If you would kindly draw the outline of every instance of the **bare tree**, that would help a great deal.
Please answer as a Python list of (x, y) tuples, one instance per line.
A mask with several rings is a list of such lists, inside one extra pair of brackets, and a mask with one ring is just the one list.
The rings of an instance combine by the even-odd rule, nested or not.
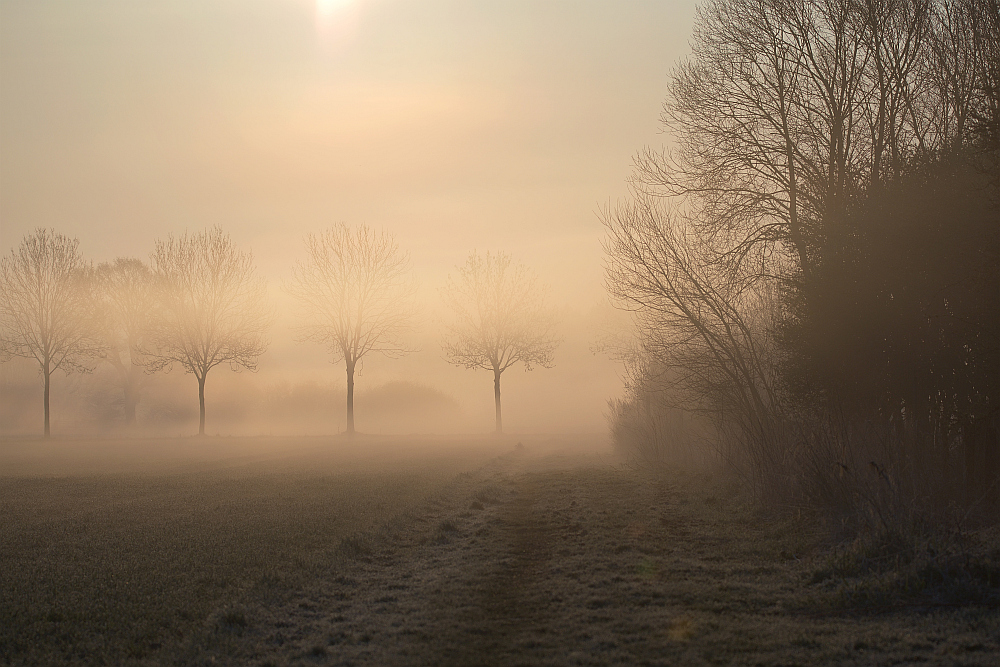
[(93, 369), (86, 361), (99, 353), (99, 343), (92, 337), (91, 305), (88, 293), (88, 265), (78, 252), (79, 241), (46, 229), (38, 229), (24, 239), (18, 249), (0, 260), (0, 350), (4, 357), (17, 356), (36, 359), (43, 379), (44, 435), (50, 436), (50, 393), (51, 375), (55, 370), (88, 372)]
[(266, 304), (266, 284), (256, 274), (251, 253), (240, 251), (219, 227), (199, 233), (157, 241), (152, 260), (158, 308), (154, 318), (145, 365), (150, 372), (170, 368), (175, 362), (198, 379), (200, 415), (199, 434), (205, 433), (205, 383), (208, 372), (217, 365), (228, 364), (234, 372), (243, 369), (255, 371), (258, 357), (265, 351), (268, 343), (264, 335), (273, 317)]
[[(708, 0), (698, 8), (690, 57), (673, 69), (662, 119), (674, 142), (670, 150), (643, 152), (637, 159), (631, 200), (607, 213), (608, 288), (621, 306), (633, 311), (650, 373), (666, 367), (696, 403), (725, 407), (727, 423), (736, 423), (758, 470), (798, 457), (801, 439), (777, 432), (791, 424), (811, 438), (820, 421), (858, 423), (872, 419), (925, 433), (943, 462), (953, 448), (955, 423), (980, 415), (954, 407), (966, 386), (957, 381), (994, 362), (986, 327), (964, 340), (967, 322), (991, 321), (987, 294), (995, 296), (995, 245), (981, 221), (996, 200), (1000, 23), (997, 0)], [(902, 326), (874, 317), (896, 311), (921, 314)], [(931, 322), (932, 307), (945, 312), (935, 317), (940, 334), (916, 334)], [(988, 381), (976, 379), (974, 399), (986, 402)], [(920, 210), (905, 209), (899, 193), (921, 204)], [(895, 267), (896, 258), (920, 269), (914, 274)], [(878, 403), (858, 390), (878, 386)], [(977, 358), (976, 364), (954, 362), (961, 354)], [(946, 216), (936, 208), (944, 200), (953, 210)], [(861, 370), (884, 382), (863, 381)], [(952, 314), (970, 303), (967, 317)]]
[(136, 410), (145, 376), (141, 352), (152, 323), (151, 306), (155, 300), (153, 275), (148, 266), (139, 259), (119, 258), (112, 263), (101, 263), (95, 270), (95, 295), (98, 305), (98, 334), (104, 343), (104, 353), (101, 357), (114, 367), (122, 392), (125, 422), (131, 425), (135, 423)]
[[(698, 211), (694, 221), (702, 235), (720, 240), (727, 259), (736, 266), (759, 265), (780, 254), (785, 279), (807, 278), (817, 259), (813, 255), (826, 225), (842, 216), (847, 203), (863, 189), (895, 178), (910, 158), (932, 150), (931, 79), (922, 68), (930, 42), (932, 12), (929, 0), (712, 0), (699, 7), (690, 58), (675, 67), (661, 118), (677, 144), (672, 152), (645, 151), (638, 159), (636, 182), (648, 192), (687, 199)], [(756, 271), (762, 278), (772, 274)]]
[(536, 277), (522, 263), (513, 264), (509, 255), (503, 253), (480, 255), (474, 252), (458, 270), (457, 280), (449, 276), (444, 292), (445, 299), (458, 321), (451, 327), (444, 343), (445, 358), (453, 365), (490, 370), (494, 373), (496, 432), (503, 433), (500, 383), (501, 373), (520, 361), (528, 371), (534, 366), (551, 367), (553, 352), (558, 343), (552, 332), (553, 322)]
[(932, 118), (939, 144), (952, 149), (975, 143), (979, 149), (996, 151), (1000, 145), (1000, 4), (995, 0), (940, 0), (935, 4), (930, 53), (925, 66), (927, 78), (935, 95)]
[(979, 54), (975, 46), (975, 33), (972, 27), (976, 20), (976, 12), (972, 2), (960, 0), (943, 2), (934, 7), (934, 18), (929, 51), (924, 61), (925, 76), (932, 85), (935, 95), (928, 109), (934, 133), (941, 144), (950, 147), (959, 147), (966, 142), (975, 105)]
[(652, 196), (635, 193), (632, 199), (605, 213), (606, 288), (618, 307), (631, 312), (638, 332), (642, 374), (654, 369), (662, 376), (633, 378), (633, 385), (653, 384), (670, 389), (681, 408), (710, 416), (718, 428), (738, 431), (754, 464), (761, 464), (774, 455), (768, 441), (778, 402), (772, 315), (776, 313), (771, 294), (758, 281), (742, 279), (729, 270), (719, 253), (677, 213)]
[(412, 293), (408, 255), (401, 253), (393, 237), (385, 232), (375, 232), (363, 224), (354, 231), (341, 222), (319, 234), (309, 234), (306, 238), (307, 259), (295, 266), (287, 291), (298, 300), (306, 314), (307, 323), (300, 327), (301, 339), (326, 345), (335, 363), (345, 361), (347, 380), (347, 433), (355, 433), (354, 406), (354, 377), (358, 364), (372, 351), (393, 358), (408, 352), (399, 339), (408, 327), (412, 314), (409, 304)]
[[(971, 47), (977, 56), (972, 61), (977, 63), (974, 104), (970, 115), (973, 127), (984, 147), (993, 153), (994, 166), (1000, 159), (997, 154), (1000, 150), (1000, 3), (996, 0), (954, 0), (959, 4), (966, 5), (972, 34)], [(994, 168), (994, 175), (1000, 174), (1000, 169)]]

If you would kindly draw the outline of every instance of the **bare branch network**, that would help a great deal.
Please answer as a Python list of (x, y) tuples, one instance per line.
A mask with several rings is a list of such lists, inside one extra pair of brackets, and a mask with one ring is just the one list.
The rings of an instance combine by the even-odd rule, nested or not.
[(150, 371), (166, 369), (176, 363), (201, 378), (217, 365), (227, 364), (234, 370), (244, 369), (255, 371), (258, 357), (265, 351), (268, 343), (265, 333), (273, 318), (267, 305), (265, 281), (256, 275), (251, 253), (240, 251), (219, 227), (201, 233), (184, 235), (157, 242), (152, 258), (158, 308), (150, 337), (153, 347), (148, 351)]
[(326, 345), (335, 362), (355, 363), (372, 351), (391, 357), (398, 357), (410, 351), (402, 342), (402, 335), (409, 330), (413, 314), (411, 299), (414, 289), (409, 270), (409, 256), (401, 252), (392, 236), (385, 232), (376, 232), (363, 225), (354, 230), (341, 223), (319, 234), (309, 234), (306, 239), (307, 260), (297, 263), (285, 290), (299, 301), (306, 323), (297, 328), (301, 339)]
[(553, 365), (553, 353), (559, 342), (553, 333), (554, 320), (545, 304), (545, 294), (536, 277), (521, 263), (513, 263), (509, 255), (503, 253), (487, 254), (483, 256), (476, 254), (470, 256), (465, 265), (458, 267), (458, 278), (449, 277), (442, 295), (456, 317), (456, 323), (450, 326), (443, 346), (446, 360), (455, 365), (501, 372), (520, 361), (528, 371), (537, 366), (548, 368)]
[(528, 371), (535, 366), (552, 367), (554, 350), (558, 343), (552, 332), (553, 319), (545, 304), (545, 295), (535, 276), (519, 263), (513, 264), (509, 255), (503, 253), (480, 255), (474, 252), (463, 266), (458, 267), (458, 279), (450, 276), (443, 291), (444, 299), (455, 315), (456, 322), (449, 327), (443, 346), (446, 360), (455, 365), (492, 371), (494, 375), (494, 390), (497, 433), (503, 433), (500, 383), (501, 373), (520, 361)]
[[(779, 473), (801, 480), (802, 442), (846, 424), (877, 424), (887, 435), (898, 470), (946, 468), (960, 441), (965, 460), (951, 462), (969, 488), (1000, 499), (997, 394), (997, 242), (996, 211), (1000, 138), (1000, 5), (994, 0), (708, 0), (698, 8), (690, 55), (672, 70), (661, 118), (673, 141), (671, 150), (645, 150), (638, 156), (628, 201), (605, 212), (608, 290), (619, 306), (632, 313), (644, 357), (628, 360), (640, 374), (631, 383), (645, 391), (676, 391), (686, 407), (712, 415), (721, 441), (757, 483)], [(900, 436), (927, 440), (924, 451), (939, 457), (929, 467)], [(627, 418), (648, 419), (641, 394), (632, 394)], [(939, 490), (929, 474), (922, 492)]]
[(347, 380), (347, 432), (354, 433), (354, 378), (357, 365), (370, 353), (375, 352), (393, 358), (409, 352), (401, 340), (414, 316), (412, 301), (414, 287), (410, 274), (408, 255), (401, 252), (392, 236), (385, 232), (375, 232), (363, 224), (354, 231), (341, 222), (319, 234), (309, 234), (306, 239), (307, 259), (294, 267), (292, 278), (285, 288), (299, 303), (306, 323), (298, 328), (300, 340), (316, 342), (326, 346), (335, 362), (345, 361)]
[(113, 262), (99, 264), (94, 273), (94, 301), (97, 336), (103, 341), (104, 351), (101, 358), (115, 369), (118, 384), (122, 391), (125, 422), (134, 424), (141, 390), (147, 379), (144, 369), (147, 360), (141, 351), (150, 347), (149, 340), (155, 311), (156, 293), (153, 274), (145, 262), (132, 258), (118, 258)]
[(33, 359), (38, 363), (44, 386), (44, 432), (47, 437), (50, 432), (49, 399), (51, 374), (56, 370), (86, 372), (93, 370), (89, 361), (101, 353), (103, 345), (94, 337), (90, 293), (89, 266), (78, 252), (79, 242), (50, 230), (41, 228), (25, 238), (19, 247), (0, 261), (0, 354), (5, 358), (15, 356)]
[(79, 242), (48, 229), (37, 229), (34, 234), (26, 237), (18, 249), (0, 261), (0, 277), (3, 287), (0, 297), (0, 315), (3, 325), (0, 341), (4, 354), (34, 359), (51, 370), (86, 371), (91, 367), (84, 360), (101, 349), (89, 330), (88, 273), (89, 266), (78, 252)]
[(273, 318), (267, 303), (265, 281), (256, 275), (251, 253), (240, 251), (219, 227), (204, 232), (180, 236), (157, 242), (152, 258), (155, 279), (156, 309), (149, 336), (150, 348), (142, 351), (148, 371), (169, 370), (175, 362), (197, 377), (199, 388), (200, 415), (199, 434), (205, 433), (205, 381), (210, 370), (221, 364), (228, 364), (232, 370), (256, 370), (258, 357), (266, 350), (268, 343), (265, 333)]

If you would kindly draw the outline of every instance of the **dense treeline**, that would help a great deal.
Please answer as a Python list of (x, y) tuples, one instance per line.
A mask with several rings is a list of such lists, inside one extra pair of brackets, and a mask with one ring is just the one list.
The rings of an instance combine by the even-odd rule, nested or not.
[(609, 291), (621, 306), (633, 311), (640, 345), (632, 358), (628, 397), (612, 405), (612, 426), (620, 447), (643, 452), (681, 447), (670, 435), (681, 417), (699, 428), (684, 428), (695, 452), (707, 443), (763, 497), (836, 510), (843, 517), (883, 524), (902, 513), (959, 505), (994, 519), (1000, 492), (1000, 114), (1000, 9), (996, 0), (711, 0), (699, 8), (690, 56), (673, 70), (662, 118), (673, 143), (670, 150), (639, 155), (630, 198), (606, 213)]
[[(274, 319), (265, 281), (257, 274), (251, 253), (238, 248), (227, 234), (217, 227), (157, 241), (149, 263), (127, 257), (93, 267), (79, 252), (79, 241), (47, 229), (38, 229), (0, 262), (0, 361), (20, 356), (36, 362), (43, 381), (43, 432), (50, 436), (50, 386), (54, 371), (89, 373), (102, 364), (112, 368), (122, 422), (132, 426), (149, 374), (178, 368), (195, 376), (198, 385), (199, 435), (206, 429), (206, 385), (209, 373), (217, 366), (254, 371), (269, 344), (267, 333)], [(409, 351), (403, 339), (413, 314), (409, 260), (388, 233), (338, 224), (318, 235), (306, 236), (306, 259), (294, 267), (291, 280), (283, 287), (299, 303), (299, 340), (324, 344), (335, 361), (346, 365), (346, 432), (354, 433), (354, 373), (367, 354), (376, 352), (393, 358)], [(493, 370), (497, 433), (501, 432), (500, 373), (515, 364), (550, 366), (556, 344), (542, 289), (531, 271), (502, 254), (483, 260), (474, 252), (455, 280), (450, 279), (444, 293), (457, 321), (441, 341), (453, 365)], [(270, 401), (285, 418), (309, 402), (300, 396), (291, 403), (273, 395)], [(408, 402), (447, 404), (447, 397), (426, 387)], [(380, 395), (414, 393), (405, 385), (384, 386)], [(491, 266), (490, 271), (470, 271), (470, 267)]]

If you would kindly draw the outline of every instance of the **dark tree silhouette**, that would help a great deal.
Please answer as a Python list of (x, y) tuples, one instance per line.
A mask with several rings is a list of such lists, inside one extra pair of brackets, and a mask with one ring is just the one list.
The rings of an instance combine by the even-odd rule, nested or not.
[(78, 252), (79, 241), (46, 229), (38, 229), (24, 239), (20, 246), (0, 261), (0, 350), (4, 357), (17, 356), (36, 359), (43, 379), (44, 435), (50, 436), (50, 386), (52, 373), (60, 369), (67, 373), (75, 371), (89, 372), (92, 368), (86, 361), (99, 353), (100, 345), (94, 337), (88, 273), (89, 267)]
[(649, 192), (686, 199), (698, 210), (692, 221), (702, 235), (726, 241), (726, 258), (736, 266), (770, 264), (758, 276), (805, 277), (820, 258), (814, 257), (826, 226), (838, 220), (853, 197), (897, 178), (913, 159), (922, 159), (938, 147), (962, 143), (977, 109), (990, 106), (976, 94), (983, 89), (984, 70), (973, 67), (989, 50), (975, 44), (972, 34), (957, 41), (947, 31), (961, 28), (958, 17), (985, 12), (992, 0), (963, 0), (958, 2), (846, 0), (711, 0), (699, 6), (690, 57), (674, 67), (662, 118), (676, 145), (670, 153), (647, 150), (639, 157), (636, 181)]
[(827, 235), (822, 251), (823, 262), (798, 293), (794, 314), (785, 330), (789, 381), (796, 396), (832, 405), (871, 421), (891, 415), (898, 425), (912, 432), (937, 432), (933, 462), (942, 478), (950, 466), (949, 454), (960, 437), (965, 456), (965, 488), (971, 499), (989, 492), (999, 497), (1000, 444), (997, 440), (1000, 394), (1000, 202), (1000, 189), (990, 183), (990, 176), (958, 154), (928, 165), (885, 187), (879, 194), (857, 204), (836, 231)]
[(258, 357), (267, 349), (265, 334), (271, 320), (271, 313), (266, 304), (266, 285), (256, 274), (251, 253), (240, 251), (219, 227), (199, 233), (174, 237), (157, 242), (152, 257), (157, 307), (150, 333), (150, 348), (144, 351), (146, 369), (153, 371), (169, 369), (175, 362), (198, 379), (200, 412), (199, 435), (205, 433), (205, 383), (208, 372), (217, 365), (227, 364), (235, 371), (242, 369), (255, 371)]
[(286, 289), (302, 306), (306, 323), (300, 327), (301, 339), (326, 345), (335, 362), (345, 361), (347, 380), (347, 433), (355, 433), (354, 406), (355, 372), (359, 363), (372, 351), (396, 358), (408, 351), (399, 340), (407, 329), (412, 315), (410, 300), (413, 289), (409, 274), (409, 257), (400, 251), (393, 237), (385, 232), (376, 232), (363, 225), (354, 230), (341, 223), (319, 234), (311, 234), (306, 237), (307, 259), (295, 265), (292, 278)]
[[(673, 69), (661, 118), (673, 141), (671, 150), (640, 153), (629, 202), (607, 211), (608, 287), (619, 304), (633, 310), (648, 369), (666, 370), (687, 395), (720, 403), (716, 425), (727, 432), (726, 420), (761, 425), (739, 435), (756, 473), (791, 479), (787, 466), (803, 465), (803, 443), (830, 443), (829, 456), (842, 456), (832, 443), (854, 427), (882, 430), (885, 456), (928, 480), (951, 465), (950, 480), (982, 489), (981, 471), (1000, 468), (995, 370), (996, 224), (1000, 123), (1000, 16), (996, 0), (710, 0), (698, 8), (690, 56)], [(963, 470), (951, 462), (958, 442), (968, 452)]]
[(496, 432), (503, 433), (500, 382), (502, 372), (517, 363), (524, 363), (526, 371), (536, 366), (551, 367), (553, 352), (558, 343), (552, 333), (553, 321), (536, 277), (521, 263), (512, 264), (510, 256), (502, 253), (481, 255), (473, 253), (458, 271), (457, 279), (449, 276), (444, 292), (444, 298), (458, 320), (451, 328), (443, 346), (446, 360), (455, 365), (492, 371), (494, 376)]

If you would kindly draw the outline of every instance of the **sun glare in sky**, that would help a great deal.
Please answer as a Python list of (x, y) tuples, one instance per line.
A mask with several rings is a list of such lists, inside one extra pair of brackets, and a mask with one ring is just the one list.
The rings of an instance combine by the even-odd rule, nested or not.
[[(606, 399), (622, 392), (617, 362), (591, 351), (593, 340), (614, 317), (604, 292), (601, 206), (625, 194), (635, 151), (664, 144), (658, 121), (669, 65), (686, 51), (694, 0), (649, 3), (596, 0), (565, 2), (495, 2), (487, 0), (147, 0), (141, 3), (99, 0), (84, 3), (0, 2), (0, 251), (6, 255), (39, 226), (79, 239), (82, 254), (96, 264), (121, 257), (147, 260), (157, 240), (220, 226), (248, 251), (270, 286), (279, 316), (259, 372), (233, 379), (260, 388), (283, 382), (340, 383), (343, 370), (315, 359), (316, 350), (296, 341), (294, 312), (281, 286), (304, 253), (304, 237), (339, 222), (387, 230), (412, 259), (422, 319), (409, 345), (419, 351), (399, 359), (374, 360), (364, 368), (366, 387), (405, 381), (438, 388), (461, 404), (473, 420), (493, 410), (492, 380), (467, 370), (442, 362), (439, 325), (448, 312), (438, 290), (472, 252), (505, 252), (530, 267), (549, 288), (565, 334), (552, 370), (512, 375), (508, 385), (510, 425), (531, 432), (604, 431)], [(36, 371), (26, 368), (25, 383), (37, 382)]]
[(317, 13), (321, 16), (329, 16), (333, 14), (338, 10), (352, 4), (352, 0), (316, 0)]
[(356, 0), (316, 0), (316, 18), (317, 32), (321, 37), (332, 38), (341, 37), (349, 33), (354, 21), (354, 14), (352, 10)]

